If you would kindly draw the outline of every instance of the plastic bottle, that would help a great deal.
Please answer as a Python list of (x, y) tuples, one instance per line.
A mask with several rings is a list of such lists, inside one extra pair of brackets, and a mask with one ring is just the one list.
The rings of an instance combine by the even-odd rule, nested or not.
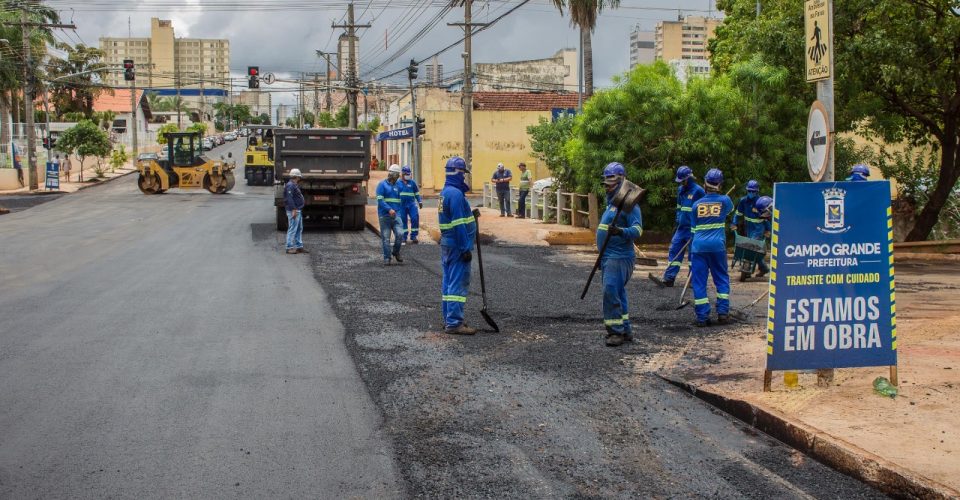
[(785, 387), (792, 389), (799, 387), (799, 379), (798, 372), (794, 371), (784, 371), (784, 383)]
[(897, 387), (892, 385), (887, 378), (883, 377), (878, 377), (874, 380), (873, 385), (874, 391), (878, 394), (883, 396), (887, 396), (891, 398), (895, 398), (898, 394), (898, 390)]

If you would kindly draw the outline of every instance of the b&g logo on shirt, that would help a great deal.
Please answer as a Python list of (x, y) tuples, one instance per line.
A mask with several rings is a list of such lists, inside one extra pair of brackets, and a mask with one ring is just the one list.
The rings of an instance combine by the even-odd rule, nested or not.
[(720, 217), (722, 210), (722, 203), (702, 203), (697, 206), (697, 218), (716, 217)]

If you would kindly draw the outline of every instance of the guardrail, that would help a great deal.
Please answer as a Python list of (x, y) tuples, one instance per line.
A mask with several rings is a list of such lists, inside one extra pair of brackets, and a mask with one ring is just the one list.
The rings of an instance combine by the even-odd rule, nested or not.
[[(600, 206), (597, 197), (592, 194), (584, 194), (560, 191), (556, 192), (548, 189), (540, 193), (530, 189), (527, 200), (526, 217), (541, 220), (548, 223), (555, 223), (590, 229), (595, 229), (599, 222)], [(495, 189), (491, 183), (483, 183), (482, 205), (488, 208), (499, 209), (499, 201)], [(519, 191), (518, 187), (510, 187), (510, 193), (511, 213), (517, 213)]]

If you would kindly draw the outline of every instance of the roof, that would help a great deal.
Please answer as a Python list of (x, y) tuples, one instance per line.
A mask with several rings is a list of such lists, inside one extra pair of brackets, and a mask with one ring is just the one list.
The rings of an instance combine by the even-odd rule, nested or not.
[(544, 92), (478, 92), (473, 94), (474, 109), (490, 111), (549, 111), (556, 108), (576, 108), (578, 104), (578, 95), (574, 93)]
[[(117, 113), (131, 113), (131, 89), (114, 89), (112, 95), (106, 92), (102, 93), (93, 103), (93, 112), (111, 111)], [(151, 114), (147, 102), (143, 97), (143, 90), (137, 90), (137, 98), (141, 107), (143, 107), (145, 115), (149, 117)]]

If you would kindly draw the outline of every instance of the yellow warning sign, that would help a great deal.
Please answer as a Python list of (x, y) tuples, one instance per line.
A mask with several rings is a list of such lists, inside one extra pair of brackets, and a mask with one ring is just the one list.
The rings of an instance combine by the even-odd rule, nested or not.
[(831, 67), (830, 63), (832, 46), (832, 37), (829, 30), (829, 0), (805, 0), (805, 19), (806, 49), (805, 53), (806, 65), (806, 81), (811, 82), (829, 78), (831, 74)]

